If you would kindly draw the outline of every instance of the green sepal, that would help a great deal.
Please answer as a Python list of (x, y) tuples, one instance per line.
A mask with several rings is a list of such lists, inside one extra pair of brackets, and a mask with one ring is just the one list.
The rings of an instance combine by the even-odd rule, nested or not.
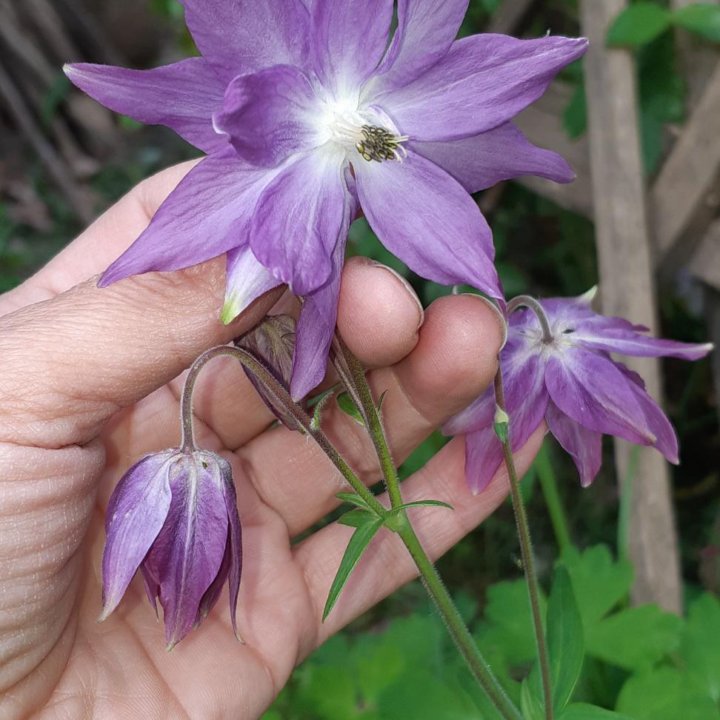
[(337, 572), (330, 589), (321, 620), (325, 621), (338, 599), (340, 594), (350, 575), (358, 563), (363, 553), (377, 532), (383, 524), (383, 519), (375, 518), (358, 527), (353, 534), (346, 549)]

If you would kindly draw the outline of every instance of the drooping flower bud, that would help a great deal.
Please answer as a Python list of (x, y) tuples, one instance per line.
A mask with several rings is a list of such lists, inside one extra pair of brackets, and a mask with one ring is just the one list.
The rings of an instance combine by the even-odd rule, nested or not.
[[(295, 344), (295, 320), (289, 315), (273, 315), (268, 317), (251, 331), (236, 340), (235, 345), (251, 352), (289, 393)], [(249, 370), (244, 370), (265, 403), (281, 422), (294, 431), (298, 429), (297, 422), (272, 396), (264, 385)]]
[(103, 557), (103, 610), (100, 620), (104, 620), (116, 609), (137, 569), (142, 571), (148, 596), (153, 606), (158, 598), (163, 610), (167, 646), (170, 650), (195, 626), (201, 622), (216, 602), (223, 584), (229, 579), (231, 620), (236, 631), (236, 609), (242, 564), (241, 531), (230, 464), (221, 457), (206, 451), (184, 452), (176, 448), (145, 456), (124, 475), (111, 496), (106, 515), (106, 544)]

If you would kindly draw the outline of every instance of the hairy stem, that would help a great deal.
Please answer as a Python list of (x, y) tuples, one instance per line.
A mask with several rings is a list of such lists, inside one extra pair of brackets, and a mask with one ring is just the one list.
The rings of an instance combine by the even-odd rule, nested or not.
[[(552, 697), (552, 687), (549, 658), (540, 608), (540, 595), (538, 578), (534, 558), (528, 520), (521, 493), (520, 484), (511, 447), (510, 432), (499, 433), (502, 445), (504, 458), (507, 469), (513, 507), (521, 550), (522, 561), (527, 583), (541, 675), (544, 699), (546, 720), (553, 720), (554, 716)], [(495, 392), (497, 406), (506, 418), (507, 413), (501, 367), (499, 363), (495, 381)]]

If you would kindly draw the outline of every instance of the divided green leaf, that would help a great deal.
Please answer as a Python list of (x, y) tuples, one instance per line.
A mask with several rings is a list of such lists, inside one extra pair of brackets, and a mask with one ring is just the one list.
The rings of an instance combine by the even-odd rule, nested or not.
[(705, 3), (695, 3), (690, 5), (680, 8), (673, 13), (672, 20), (677, 26), (715, 42), (720, 42), (720, 5)]
[(609, 46), (639, 47), (652, 41), (668, 29), (671, 25), (673, 17), (671, 13), (654, 2), (638, 2), (629, 6), (618, 15), (608, 30), (606, 39)]

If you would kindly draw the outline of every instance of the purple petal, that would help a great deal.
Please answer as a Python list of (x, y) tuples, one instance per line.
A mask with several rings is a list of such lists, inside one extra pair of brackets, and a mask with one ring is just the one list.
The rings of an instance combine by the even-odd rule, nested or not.
[(672, 357), (687, 360), (697, 360), (707, 355), (713, 348), (712, 343), (694, 344), (650, 337), (637, 331), (644, 326), (635, 326), (620, 318), (608, 318), (596, 315), (593, 319), (578, 326), (573, 338), (587, 348), (633, 356), (652, 357)]
[(215, 115), (213, 121), (216, 129), (226, 134), (240, 157), (254, 165), (273, 166), (280, 164), (291, 154), (314, 146), (318, 131), (311, 127), (313, 106), (317, 101), (312, 85), (306, 75), (299, 68), (283, 65), (265, 69), (256, 73), (235, 78), (228, 87), (222, 111)]
[(359, 2), (332, 0), (315, 0), (313, 10), (313, 24), (315, 28), (314, 48), (316, 69), (323, 84), (340, 96), (357, 90), (378, 65), (386, 50), (389, 31), (393, 15), (394, 0), (366, 0)]
[(387, 55), (382, 66), (382, 74), (375, 81), (373, 90), (379, 93), (406, 85), (436, 63), (446, 55), (458, 32), (468, 6), (468, 0), (398, 0), (398, 27)]
[(545, 380), (551, 398), (561, 411), (588, 429), (597, 432), (613, 435), (641, 445), (654, 445), (656, 437), (648, 426), (643, 409), (638, 402), (633, 389), (634, 383), (623, 375), (608, 358), (576, 347), (563, 350), (562, 356), (552, 355), (548, 359)]
[[(196, 626), (206, 619), (208, 615), (217, 602), (222, 591), (224, 585), (228, 578), (230, 567), (230, 537), (228, 533), (225, 550), (220, 568), (217, 575), (202, 597), (198, 610), (195, 623)], [(233, 628), (236, 634), (235, 624), (233, 621)]]
[(525, 175), (534, 175), (562, 183), (571, 182), (576, 176), (565, 160), (559, 154), (535, 146), (510, 122), (476, 136), (448, 142), (416, 142), (409, 144), (413, 149), (446, 171), (472, 193), (488, 188), (499, 182)]
[(678, 454), (679, 450), (677, 436), (668, 418), (654, 400), (645, 390), (645, 384), (642, 378), (635, 372), (631, 370), (621, 363), (613, 362), (614, 366), (631, 381), (629, 385), (637, 401), (643, 410), (649, 428), (656, 437), (654, 445), (665, 457), (670, 463), (679, 464)]
[(540, 97), (559, 70), (582, 55), (587, 47), (587, 40), (558, 37), (546, 37), (534, 40), (520, 40), (503, 35), (483, 34), (469, 37), (455, 42), (446, 56), (416, 80), (403, 88), (377, 96), (374, 101), (388, 113), (402, 133), (417, 141), (441, 141), (474, 136), (503, 124)]
[(107, 538), (102, 561), (103, 587), (103, 609), (100, 620), (107, 618), (118, 605), (137, 569), (161, 530), (165, 521), (171, 500), (168, 470), (176, 462), (179, 455), (177, 449), (160, 453), (147, 455), (127, 471), (114, 490), (107, 508), (105, 525)]
[(332, 254), (340, 238), (346, 191), (343, 179), (344, 154), (328, 146), (309, 153), (281, 171), (275, 180), (268, 185), (257, 204), (251, 230), (251, 247), (256, 257), (276, 278), (289, 285), (296, 295), (306, 295), (327, 283), (332, 271)]
[(465, 472), (467, 483), (472, 493), (477, 494), (486, 488), (500, 467), (503, 461), (503, 454), (502, 447), (492, 426), (469, 433), (465, 437)]
[(221, 569), (228, 535), (228, 517), (222, 489), (222, 466), (228, 464), (223, 459), (208, 453), (196, 453), (191, 457), (185, 456), (173, 467), (170, 478), (172, 497), (169, 513), (161, 531), (147, 556), (145, 563), (151, 576), (160, 585), (160, 600), (163, 608), (167, 644), (169, 649), (182, 639), (195, 625), (202, 599)]
[(209, 154), (227, 146), (227, 138), (216, 133), (212, 125), (212, 114), (222, 106), (225, 85), (218, 77), (207, 62), (201, 58), (191, 58), (174, 64), (150, 70), (133, 70), (109, 66), (86, 64), (65, 65), (65, 73), (76, 86), (108, 108), (146, 124), (161, 124), (171, 128), (191, 144)]
[(336, 247), (333, 259), (333, 270), (331, 279), (324, 287), (305, 297), (298, 321), (296, 332), (296, 344), (293, 365), (291, 388), (291, 396), (298, 401), (318, 386), (325, 376), (330, 346), (335, 332), (338, 303), (345, 250), (345, 239), (351, 222), (356, 212), (357, 203), (349, 191), (346, 196), (342, 228), (340, 232), (341, 240)]
[(411, 151), (403, 161), (389, 160), (380, 163), (357, 160), (354, 165), (360, 202), (370, 224), (384, 245), (408, 265), (413, 271), (426, 278), (447, 285), (467, 283), (495, 298), (503, 297), (493, 262), (494, 251), (490, 229), (475, 203), (459, 183), (431, 162)]
[(171, 271), (191, 266), (222, 254), (234, 247), (246, 244), (249, 224), (258, 196), (274, 175), (268, 171), (251, 168), (239, 159), (231, 147), (222, 153), (207, 157), (189, 172), (161, 206), (149, 226), (123, 255), (111, 265), (101, 278), (100, 285), (105, 286), (131, 275), (152, 271)]
[(496, 405), (494, 389), (491, 384), (482, 395), (477, 398), (466, 408), (449, 419), (442, 427), (442, 432), (446, 435), (456, 435), (470, 433), (493, 425)]
[(600, 468), (602, 460), (602, 433), (591, 431), (568, 417), (553, 402), (549, 402), (546, 414), (546, 420), (550, 431), (565, 451), (571, 455), (580, 475), (582, 487), (587, 487), (592, 483)]
[(310, 33), (309, 15), (301, 0), (180, 0), (185, 8), (185, 20), (199, 50), (226, 82), (238, 75), (255, 72), (264, 68), (279, 64), (304, 65), (307, 56)]
[(229, 324), (258, 298), (281, 284), (262, 264), (258, 262), (249, 246), (249, 244), (229, 251), (227, 257), (227, 275), (225, 301), (221, 315), (222, 323)]

